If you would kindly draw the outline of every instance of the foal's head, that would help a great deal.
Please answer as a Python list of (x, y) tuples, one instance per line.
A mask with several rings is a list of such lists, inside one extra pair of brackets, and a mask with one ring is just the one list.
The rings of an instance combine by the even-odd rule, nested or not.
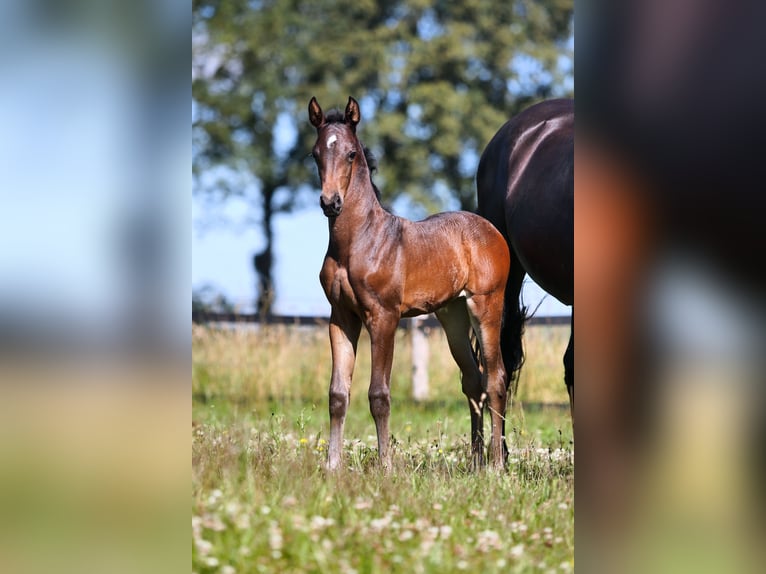
[(330, 112), (326, 117), (316, 99), (312, 97), (308, 107), (310, 123), (317, 129), (317, 140), (312, 150), (312, 154), (317, 164), (322, 187), (320, 204), (326, 217), (336, 217), (341, 213), (345, 196), (349, 189), (353, 170), (364, 162), (365, 151), (356, 136), (356, 126), (361, 118), (357, 101), (350, 97), (344, 114)]

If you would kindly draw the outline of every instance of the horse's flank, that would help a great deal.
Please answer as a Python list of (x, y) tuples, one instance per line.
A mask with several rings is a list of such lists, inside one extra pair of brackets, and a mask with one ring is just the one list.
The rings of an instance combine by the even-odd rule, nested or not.
[[(505, 292), (506, 314), (501, 341), (505, 366), (516, 380), (524, 359), (522, 340), (526, 309), (519, 301), (524, 276), (528, 274), (541, 287), (565, 304), (573, 306), (574, 214), (574, 106), (573, 100), (548, 100), (528, 108), (504, 124), (483, 151), (477, 173), (478, 212), (491, 221), (507, 239), (511, 252), (511, 270)], [(573, 322), (570, 339), (564, 358), (565, 378), (573, 414), (574, 396), (574, 341)]]

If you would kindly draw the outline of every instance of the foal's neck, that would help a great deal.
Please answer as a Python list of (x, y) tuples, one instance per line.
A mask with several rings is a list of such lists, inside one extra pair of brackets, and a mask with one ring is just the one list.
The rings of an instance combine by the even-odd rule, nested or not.
[(368, 229), (375, 229), (391, 219), (397, 219), (394, 215), (386, 211), (380, 203), (370, 178), (370, 173), (366, 163), (361, 162), (354, 169), (340, 216), (329, 218), (330, 248), (341, 254), (349, 252), (353, 244), (358, 244), (378, 234), (374, 231), (367, 233)]

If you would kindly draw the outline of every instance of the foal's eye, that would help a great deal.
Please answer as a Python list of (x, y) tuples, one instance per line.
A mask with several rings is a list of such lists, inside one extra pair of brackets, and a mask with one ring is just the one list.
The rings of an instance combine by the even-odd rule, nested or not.
[(356, 156), (356, 151), (350, 151), (348, 155), (348, 160), (351, 162), (353, 162)]

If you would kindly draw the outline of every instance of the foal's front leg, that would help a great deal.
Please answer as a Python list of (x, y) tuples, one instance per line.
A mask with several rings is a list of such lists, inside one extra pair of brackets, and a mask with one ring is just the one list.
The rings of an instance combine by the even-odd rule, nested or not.
[(396, 329), (400, 318), (397, 314), (380, 313), (371, 317), (367, 325), (370, 334), (371, 344), (372, 373), (368, 395), (371, 413), (375, 421), (377, 433), (379, 457), (380, 463), (384, 469), (390, 469), (389, 438), (390, 392), (390, 378), (392, 367), (395, 337)]
[(361, 328), (361, 321), (354, 314), (333, 308), (330, 321), (329, 329), (332, 357), (332, 374), (329, 392), (329, 411), (331, 423), (327, 465), (329, 470), (337, 469), (341, 463), (343, 440), (343, 430), (346, 413), (350, 398), (350, 389), (355, 360), (357, 344)]

